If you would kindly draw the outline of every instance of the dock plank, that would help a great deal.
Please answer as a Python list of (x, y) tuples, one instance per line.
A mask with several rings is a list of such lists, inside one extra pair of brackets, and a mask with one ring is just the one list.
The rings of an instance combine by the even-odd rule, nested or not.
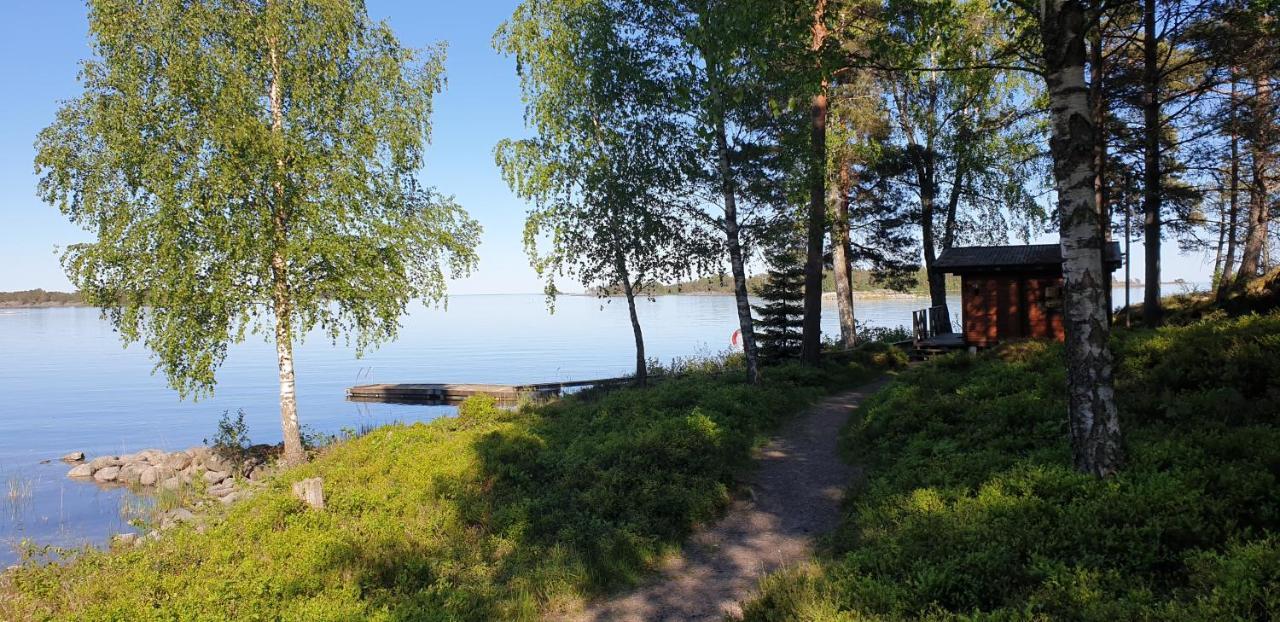
[(353, 386), (345, 390), (349, 401), (427, 404), (457, 403), (475, 395), (489, 395), (500, 401), (516, 401), (525, 396), (558, 395), (566, 388), (590, 386), (614, 386), (630, 382), (631, 378), (608, 378), (602, 379), (525, 384), (443, 383), (384, 383)]

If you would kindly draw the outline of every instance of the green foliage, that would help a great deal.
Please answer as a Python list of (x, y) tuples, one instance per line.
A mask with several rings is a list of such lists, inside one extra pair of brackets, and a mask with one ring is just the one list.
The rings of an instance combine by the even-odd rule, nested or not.
[(1117, 376), (1129, 463), (1114, 477), (1102, 480), (1072, 470), (1066, 432), (1065, 379), (1061, 346), (1033, 342), (1013, 345), (975, 358), (957, 354), (913, 369), (864, 405), (841, 439), (849, 459), (869, 465), (870, 480), (856, 489), (844, 519), (818, 569), (778, 575), (763, 583), (761, 596), (748, 607), (747, 620), (985, 619), (1000, 620), (1167, 620), (1268, 619), (1280, 614), (1280, 534), (1280, 428), (1277, 424), (1280, 315), (1210, 320), (1189, 326), (1118, 334), (1115, 345), (1119, 363)]
[(624, 292), (629, 298), (650, 284), (687, 277), (710, 263), (719, 249), (700, 223), (683, 215), (688, 206), (678, 198), (685, 171), (669, 151), (681, 131), (679, 123), (661, 111), (670, 94), (667, 86), (636, 62), (638, 52), (614, 25), (622, 20), (615, 5), (597, 0), (557, 0), (522, 3), (494, 37), (495, 48), (514, 57), (526, 104), (525, 120), (536, 136), (499, 142), (494, 156), (507, 184), (518, 196), (533, 203), (526, 222), (524, 244), (534, 269), (546, 280), (549, 299), (556, 294), (555, 278), (567, 275), (608, 292)]
[[(461, 404), (459, 415), (424, 424), (386, 426), (328, 448), (311, 463), (285, 471), (254, 497), (231, 507), (202, 534), (187, 526), (168, 531), (160, 540), (113, 552), (71, 551), (72, 563), (47, 565), (31, 562), (7, 576), (8, 587), (0, 587), (0, 620), (539, 620), (576, 600), (636, 581), (685, 537), (696, 524), (714, 518), (728, 501), (735, 474), (749, 462), (751, 450), (778, 424), (825, 390), (865, 381), (880, 371), (850, 360), (817, 368), (786, 365), (769, 368), (764, 386), (745, 385), (740, 360), (704, 373), (662, 379), (650, 388), (600, 392), (517, 410), (498, 409), (491, 399), (475, 398)], [(324, 479), (326, 510), (312, 512), (290, 494), (290, 483), (316, 475)]]
[(237, 472), (242, 469), (247, 455), (248, 449), (252, 444), (248, 434), (248, 430), (243, 409), (240, 409), (233, 419), (228, 411), (224, 411), (217, 425), (217, 430), (210, 444), (209, 438), (203, 441), (206, 445), (210, 445), (212, 449), (217, 455), (231, 463)]
[(777, 362), (798, 357), (801, 349), (801, 328), (803, 324), (805, 267), (799, 253), (785, 249), (770, 256), (768, 278), (760, 287), (757, 294), (765, 303), (754, 306), (757, 347), (762, 361)]
[[(143, 341), (172, 385), (182, 393), (210, 393), (228, 345), (279, 320), (287, 340), (319, 327), (331, 338), (352, 334), (358, 349), (395, 337), (398, 317), (411, 299), (441, 300), (446, 272), (467, 273), (474, 264), (479, 228), (454, 201), (420, 185), (417, 180), (430, 130), (432, 98), (443, 82), (443, 47), (418, 50), (403, 47), (386, 24), (371, 21), (359, 0), (257, 0), (244, 3), (94, 0), (88, 3), (92, 58), (81, 65), (82, 94), (66, 102), (36, 141), (40, 196), (94, 236), (93, 241), (69, 246), (62, 263), (88, 303), (101, 306), (125, 342)], [(279, 118), (267, 103), (273, 91), (279, 93)]]

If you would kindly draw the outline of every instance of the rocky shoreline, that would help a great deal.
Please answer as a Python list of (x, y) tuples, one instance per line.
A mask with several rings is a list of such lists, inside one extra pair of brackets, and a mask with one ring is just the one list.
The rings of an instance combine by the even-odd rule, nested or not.
[[(67, 474), (69, 478), (104, 485), (117, 485), (156, 492), (189, 490), (203, 494), (206, 500), (228, 505), (252, 495), (256, 488), (275, 471), (276, 460), (281, 450), (281, 446), (255, 445), (244, 450), (239, 458), (229, 458), (209, 447), (201, 446), (170, 452), (157, 449), (148, 449), (130, 454), (101, 456), (87, 460), (83, 452), (73, 452), (62, 457), (63, 462), (73, 465)], [(149, 522), (156, 527), (146, 536), (158, 537), (159, 532), (185, 522), (195, 521), (200, 517), (189, 508), (179, 507), (156, 513)], [(132, 544), (143, 539), (139, 534), (119, 534), (112, 539), (116, 543)]]

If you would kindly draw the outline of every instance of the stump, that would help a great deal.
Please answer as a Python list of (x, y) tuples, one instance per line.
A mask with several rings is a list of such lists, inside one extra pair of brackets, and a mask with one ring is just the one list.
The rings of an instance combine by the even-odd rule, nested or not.
[(323, 482), (322, 478), (317, 477), (302, 480), (293, 484), (292, 489), (294, 496), (305, 502), (309, 506), (313, 509), (322, 510), (325, 508), (322, 486)]

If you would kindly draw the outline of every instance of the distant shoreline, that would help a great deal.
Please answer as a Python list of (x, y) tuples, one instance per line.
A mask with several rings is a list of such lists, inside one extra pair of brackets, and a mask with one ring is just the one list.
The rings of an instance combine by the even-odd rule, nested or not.
[(82, 308), (94, 306), (83, 302), (45, 301), (47, 302), (30, 302), (0, 301), (0, 309), (29, 309), (52, 308)]

